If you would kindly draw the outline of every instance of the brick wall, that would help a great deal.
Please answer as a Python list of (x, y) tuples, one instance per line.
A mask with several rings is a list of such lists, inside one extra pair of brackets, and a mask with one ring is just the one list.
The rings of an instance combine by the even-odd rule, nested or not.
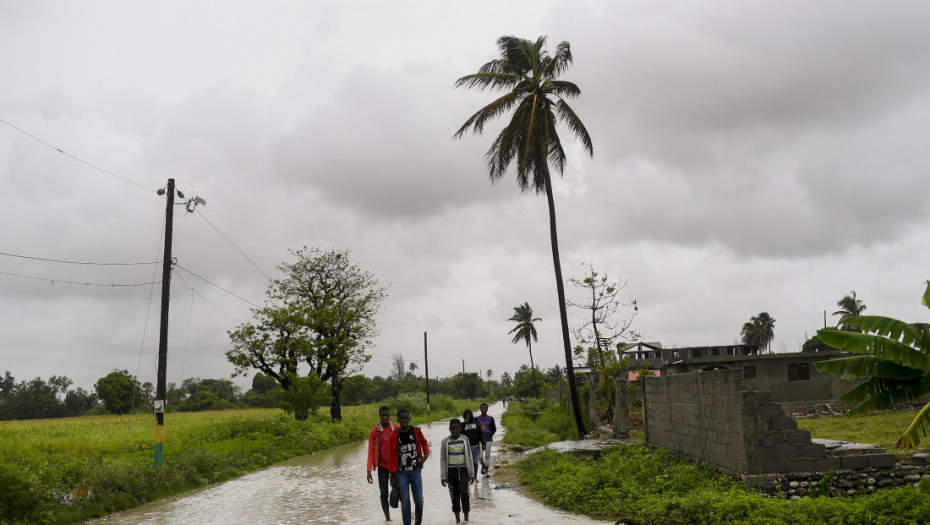
[(756, 474), (802, 472), (894, 466), (893, 454), (872, 454), (838, 457), (828, 456), (824, 445), (811, 442), (809, 431), (798, 429), (795, 420), (784, 415), (781, 406), (770, 402), (769, 392), (748, 390), (741, 369), (731, 369), (644, 378), (644, 424), (647, 443), (708, 463), (729, 472), (743, 474)]

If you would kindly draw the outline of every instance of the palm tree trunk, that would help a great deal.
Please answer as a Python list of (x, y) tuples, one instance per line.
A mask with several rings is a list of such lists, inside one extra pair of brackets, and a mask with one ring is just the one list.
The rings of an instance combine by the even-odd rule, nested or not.
[(532, 376), (533, 380), (534, 394), (535, 398), (539, 399), (539, 395), (536, 378), (536, 372), (532, 354), (531, 344), (531, 340), (527, 338), (527, 343), (529, 351), (531, 362)]
[(546, 194), (548, 203), (550, 228), (551, 247), (552, 251), (559, 306), (562, 333), (571, 406), (574, 416), (579, 438), (583, 438), (586, 433), (579, 402), (575, 378), (566, 307), (565, 295), (559, 254), (556, 221), (556, 213), (550, 175), (548, 165), (543, 162), (542, 166), (545, 176)]

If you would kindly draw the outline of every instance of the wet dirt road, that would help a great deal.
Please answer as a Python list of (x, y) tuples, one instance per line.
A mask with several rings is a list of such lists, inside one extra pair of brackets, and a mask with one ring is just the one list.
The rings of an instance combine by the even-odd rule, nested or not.
[[(374, 484), (367, 484), (365, 469), (368, 442), (357, 442), (293, 459), (216, 486), (155, 502), (92, 522), (96, 524), (145, 525), (205, 524), (250, 525), (279, 524), (401, 524), (400, 509), (391, 509), (392, 522), (385, 522), (380, 506), (377, 476)], [(471, 503), (470, 524), (520, 524), (607, 523), (550, 509), (499, 484), (492, 478), (481, 478), (470, 487)], [(448, 434), (448, 420), (420, 426), (434, 451), (424, 467), (424, 524), (455, 524), (448, 489), (440, 485), (438, 453), (439, 442)], [(498, 421), (498, 438), (505, 430), (500, 423), (502, 404), (497, 402), (488, 412)], [(497, 454), (496, 441), (492, 453), (492, 462)], [(372, 425), (378, 420), (373, 414)]]

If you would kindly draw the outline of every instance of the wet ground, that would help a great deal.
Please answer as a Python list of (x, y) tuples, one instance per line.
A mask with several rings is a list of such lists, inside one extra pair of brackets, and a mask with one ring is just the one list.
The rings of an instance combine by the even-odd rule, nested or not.
[[(380, 506), (378, 485), (366, 482), (367, 442), (358, 442), (290, 460), (213, 487), (156, 502), (92, 522), (98, 524), (174, 525), (191, 523), (259, 525), (270, 524), (401, 524), (400, 509), (392, 509), (392, 522), (385, 522)], [(471, 503), (470, 524), (520, 524), (607, 523), (550, 509), (497, 482), (493, 474), (491, 478), (481, 478), (470, 487)], [(424, 465), (424, 524), (455, 524), (448, 489), (440, 485), (438, 445), (448, 433), (448, 420), (420, 426), (435, 453)], [(499, 430), (495, 437), (500, 437), (505, 430), (500, 422), (503, 405), (497, 402), (488, 412), (496, 418)], [(494, 443), (491, 460), (497, 462), (499, 441)], [(378, 420), (373, 415), (372, 426)]]

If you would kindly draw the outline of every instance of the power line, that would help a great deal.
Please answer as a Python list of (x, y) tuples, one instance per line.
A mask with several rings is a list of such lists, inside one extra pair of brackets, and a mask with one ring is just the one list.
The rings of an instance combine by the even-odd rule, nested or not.
[(87, 166), (143, 189), (154, 192), (157, 190), (149, 188), (126, 178), (92, 164), (66, 152), (59, 148), (50, 144), (35, 136), (23, 130), (3, 119), (0, 119), (1, 122), (32, 139), (70, 158)]
[(224, 314), (234, 321), (241, 323), (241, 321), (218, 306), (209, 300), (203, 295), (195, 288), (184, 280), (183, 276), (180, 273), (176, 272), (180, 281), (184, 287), (191, 290), (191, 291), (202, 299), (208, 304), (220, 312)]
[(52, 284), (67, 284), (91, 286), (104, 287), (132, 287), (147, 286), (160, 283), (162, 281), (155, 281), (139, 283), (103, 283), (81, 282), (58, 279), (53, 279), (33, 276), (13, 273), (0, 271), (0, 274), (16, 277), (38, 280), (46, 281)]
[(158, 264), (163, 261), (128, 263), (109, 263), (89, 262), (62, 260), (29, 256), (0, 252), (0, 256), (5, 256), (39, 261), (83, 265), (110, 266), (126, 266), (141, 265)]
[(257, 308), (261, 308), (260, 306), (240, 296), (235, 293), (217, 285), (206, 279), (175, 263), (175, 267), (182, 270), (214, 287), (231, 295)]
[(203, 213), (198, 210), (196, 210), (199, 215), (221, 236), (235, 249), (249, 262), (260, 272), (268, 279), (271, 280), (272, 278), (266, 273), (239, 248), (208, 219), (206, 217)]

